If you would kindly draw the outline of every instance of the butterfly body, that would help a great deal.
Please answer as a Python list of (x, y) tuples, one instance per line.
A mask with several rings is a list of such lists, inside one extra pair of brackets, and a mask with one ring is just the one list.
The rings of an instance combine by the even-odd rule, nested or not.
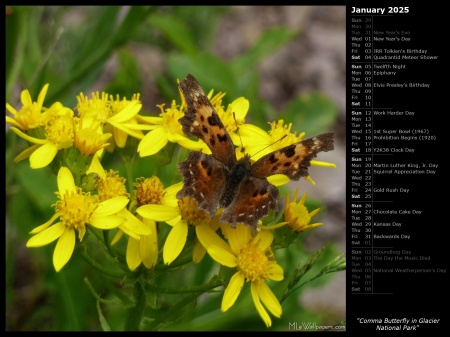
[(188, 75), (179, 85), (187, 104), (187, 109), (184, 116), (179, 121), (186, 135), (200, 137), (208, 146), (213, 154), (207, 154), (196, 151), (191, 152), (185, 161), (178, 164), (179, 170), (183, 177), (183, 187), (177, 195), (178, 198), (187, 197), (195, 199), (198, 204), (198, 208), (203, 210), (213, 217), (219, 209), (223, 209), (219, 222), (229, 224), (234, 227), (239, 222), (255, 228), (258, 221), (272, 209), (276, 210), (279, 193), (277, 188), (267, 181), (267, 177), (276, 174), (284, 174), (294, 180), (308, 175), (308, 168), (312, 159), (321, 151), (329, 151), (333, 149), (333, 133), (328, 133), (310, 138), (275, 151), (264, 156), (252, 164), (249, 156), (245, 155), (242, 159), (237, 160), (234, 146), (228, 133), (214, 109), (198, 83), (192, 75)]

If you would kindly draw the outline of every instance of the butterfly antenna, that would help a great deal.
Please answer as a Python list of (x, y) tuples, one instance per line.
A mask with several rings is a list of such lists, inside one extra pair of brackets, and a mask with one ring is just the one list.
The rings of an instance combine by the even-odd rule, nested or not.
[(282, 140), (286, 137), (287, 137), (287, 134), (284, 135), (284, 136), (272, 143), (265, 147), (253, 154), (250, 158), (254, 156), (260, 152), (264, 150)]
[(235, 123), (237, 131), (237, 133), (240, 139), (241, 145), (241, 149), (243, 149), (243, 144), (240, 134), (237, 121), (236, 118), (234, 110), (233, 112), (233, 116)]

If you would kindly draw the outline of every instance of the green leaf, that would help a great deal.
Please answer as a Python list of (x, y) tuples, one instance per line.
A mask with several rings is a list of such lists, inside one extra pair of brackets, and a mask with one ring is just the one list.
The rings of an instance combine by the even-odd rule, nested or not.
[(167, 15), (163, 15), (155, 15), (150, 18), (150, 24), (160, 29), (171, 42), (178, 48), (185, 53), (189, 55), (194, 55), (197, 53), (197, 49), (194, 37), (190, 30), (190, 27), (186, 25), (183, 21), (176, 17)]
[(11, 94), (12, 87), (17, 80), (22, 67), (24, 57), (25, 45), (27, 40), (26, 27), (26, 20), (24, 11), (12, 7), (11, 14), (6, 16), (6, 31), (5, 50), (6, 54), (5, 58), (6, 64), (6, 97), (8, 101)]
[(309, 258), (307, 262), (302, 265), (299, 264), (295, 269), (290, 276), (288, 280), (286, 289), (284, 294), (280, 302), (280, 303), (294, 291), (298, 288), (296, 286), (304, 275), (313, 267), (317, 259), (321, 256), (324, 251), (324, 248), (322, 248), (319, 250)]
[[(204, 90), (206, 94), (213, 88), (215, 93), (221, 91), (227, 93), (227, 97), (231, 99), (237, 98), (236, 94), (236, 80), (234, 74), (224, 61), (210, 54), (200, 54), (195, 57), (187, 57), (186, 55), (174, 54), (170, 54), (167, 60), (168, 73), (172, 76), (181, 80), (185, 78), (187, 74), (193, 75), (198, 81)], [(176, 86), (174, 83), (174, 87), (176, 90)]]
[(110, 6), (104, 6), (98, 14), (94, 27), (90, 28), (96, 34), (83, 34), (82, 37), (88, 36), (87, 40), (77, 44), (81, 45), (81, 50), (74, 53), (76, 56), (71, 62), (69, 76), (62, 79), (58, 87), (53, 91), (48, 93), (48, 101), (60, 100), (60, 97), (80, 82), (85, 83), (87, 78), (92, 77), (94, 72), (99, 72), (110, 56), (115, 50), (132, 38), (135, 31), (154, 7), (131, 7), (124, 20), (119, 22), (118, 17), (120, 7)]
[(294, 99), (289, 105), (285, 112), (278, 117), (288, 122), (292, 122), (293, 126), (293, 130), (297, 130), (300, 132), (305, 132), (308, 137), (319, 133), (330, 128), (334, 123), (337, 117), (337, 108), (334, 102), (325, 95), (321, 93), (309, 93)]
[(141, 25), (145, 21), (146, 17), (150, 15), (157, 7), (153, 6), (129, 6), (129, 9), (126, 15), (121, 24), (117, 29), (116, 33), (113, 39), (113, 48), (116, 48), (122, 45), (135, 36), (135, 32)]
[(99, 319), (101, 326), (104, 332), (105, 331), (111, 331), (111, 329), (105, 318), (101, 309), (98, 299), (96, 304), (99, 317)]
[[(57, 199), (54, 193), (58, 190), (56, 176), (50, 173), (48, 169), (44, 169), (32, 170), (29, 166), (28, 161), (16, 166), (14, 170), (17, 170), (17, 177), (21, 185), (25, 187), (28, 194), (35, 207), (46, 213), (51, 210), (51, 206), (57, 201)], [(39, 220), (36, 226), (42, 224), (49, 219), (43, 219)]]
[(88, 29), (93, 33), (83, 35), (83, 43), (78, 43), (79, 49), (77, 50), (76, 57), (72, 60), (74, 61), (72, 66), (74, 71), (84, 63), (90, 63), (90, 60), (96, 59), (98, 55), (102, 54), (109, 44), (112, 39), (117, 23), (117, 18), (120, 11), (120, 6), (100, 6), (89, 14), (95, 18), (95, 20), (89, 21), (94, 24)]
[(253, 67), (264, 58), (276, 51), (296, 37), (297, 33), (284, 27), (273, 27), (264, 32), (256, 44), (249, 49), (245, 54), (235, 59), (232, 63), (234, 70), (239, 73)]
[(231, 7), (229, 6), (216, 6), (203, 6), (200, 8), (196, 6), (174, 6), (170, 8), (173, 10), (173, 16), (182, 19), (189, 28), (190, 33), (194, 37), (193, 42), (196, 46), (197, 50), (206, 51), (211, 51), (216, 41), (217, 29), (218, 24), (225, 15), (230, 11)]
[(119, 63), (116, 75), (113, 81), (109, 82), (105, 88), (104, 91), (112, 95), (115, 100), (116, 95), (120, 95), (120, 99), (126, 98), (130, 100), (133, 94), (139, 93), (142, 89), (139, 66), (136, 61), (133, 55), (126, 49), (123, 49), (119, 51), (118, 59)]

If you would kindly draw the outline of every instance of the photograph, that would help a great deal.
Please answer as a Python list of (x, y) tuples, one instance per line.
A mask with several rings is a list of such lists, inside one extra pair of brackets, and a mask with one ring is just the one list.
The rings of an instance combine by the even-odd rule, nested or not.
[(6, 6), (5, 151), (5, 216), (6, 331), (252, 331), (345, 332), (347, 328), (347, 161), (347, 55), (348, 8), (342, 5), (250, 6), (11, 6)]

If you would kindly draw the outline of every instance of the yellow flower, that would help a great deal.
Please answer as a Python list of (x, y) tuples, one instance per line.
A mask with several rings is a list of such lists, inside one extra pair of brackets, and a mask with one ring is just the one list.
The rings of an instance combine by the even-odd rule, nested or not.
[[(292, 122), (285, 126), (283, 120), (270, 122), (271, 129), (268, 133), (256, 126), (251, 124), (245, 124), (240, 126), (239, 130), (246, 153), (248, 153), (254, 162), (263, 156), (287, 146), (294, 144), (303, 140), (305, 134), (304, 132), (297, 136), (295, 132), (291, 134)], [(286, 176), (277, 174), (269, 177), (267, 180), (276, 186), (280, 186), (290, 181)], [(336, 164), (325, 162), (314, 160), (310, 161), (311, 166), (331, 167), (336, 168)], [(304, 177), (314, 185), (315, 183), (310, 176)]]
[(286, 200), (284, 214), (284, 221), (287, 222), (288, 227), (292, 229), (295, 232), (302, 232), (308, 229), (314, 228), (322, 225), (324, 223), (316, 223), (310, 224), (312, 217), (320, 211), (320, 207), (311, 212), (310, 213), (304, 204), (307, 197), (307, 193), (304, 194), (301, 199), (297, 203), (296, 201), (298, 194), (298, 188), (297, 188), (291, 202), (289, 199), (289, 194), (286, 195)]
[(170, 108), (164, 110), (164, 104), (158, 106), (161, 111), (160, 117), (143, 117), (141, 116), (139, 120), (143, 123), (149, 123), (153, 129), (144, 136), (138, 146), (138, 152), (141, 157), (153, 155), (160, 151), (169, 141), (172, 142), (177, 143), (182, 146), (191, 150), (202, 150), (203, 144), (197, 141), (192, 141), (185, 136), (182, 131), (181, 125), (178, 121), (184, 114), (185, 106), (178, 107), (174, 99)]
[(80, 117), (86, 120), (90, 119), (98, 122), (104, 128), (104, 132), (110, 132), (113, 136), (112, 141), (108, 150), (112, 150), (115, 144), (122, 149), (125, 146), (128, 135), (132, 136), (139, 139), (143, 138), (142, 129), (150, 129), (146, 126), (138, 125), (137, 120), (138, 113), (142, 107), (139, 94), (133, 96), (130, 102), (124, 98), (122, 101), (118, 95), (114, 101), (112, 94), (109, 98), (107, 93), (92, 93), (91, 100), (82, 93), (77, 98), (78, 101), (77, 108)]
[[(173, 227), (168, 236), (164, 245), (163, 254), (163, 259), (165, 264), (170, 264), (180, 255), (187, 241), (188, 227), (190, 225), (195, 227), (197, 237), (206, 228), (210, 228), (211, 223), (211, 219), (206, 212), (198, 209), (196, 200), (186, 198), (178, 199), (178, 206), (170, 205), (144, 205), (136, 210), (143, 218), (152, 219), (156, 221), (164, 221), (168, 224)], [(198, 239), (196, 239), (193, 251), (193, 261), (197, 263), (202, 259), (206, 252), (206, 250)], [(183, 183), (177, 183), (172, 191), (174, 198), (176, 194), (181, 188)], [(216, 220), (215, 225), (215, 231), (218, 227)]]
[[(81, 189), (75, 185), (73, 176), (69, 169), (65, 167), (61, 167), (58, 173), (58, 190), (57, 194), (59, 199), (55, 205), (56, 213), (49, 221), (42, 225), (37, 227), (29, 233), (35, 235), (27, 241), (26, 247), (40, 247), (48, 244), (58, 239), (53, 256), (53, 262), (56, 272), (60, 271), (69, 260), (73, 252), (75, 245), (75, 233), (77, 230), (79, 240), (82, 240), (86, 231), (86, 225), (89, 224), (97, 228), (108, 230), (120, 226), (126, 219), (115, 214), (124, 208), (130, 199), (124, 196), (115, 197), (99, 203), (98, 197), (83, 193)], [(61, 220), (54, 224), (55, 220), (59, 218)]]
[(277, 122), (274, 121), (270, 123), (271, 131), (267, 132), (256, 126), (251, 124), (244, 124), (239, 129), (242, 140), (247, 153), (252, 156), (255, 161), (265, 155), (279, 149), (301, 141), (305, 134), (304, 132), (297, 136), (295, 132), (291, 134), (292, 123), (285, 125), (282, 119)]
[[(176, 101), (172, 101), (171, 107), (164, 110), (164, 104), (158, 106), (161, 111), (160, 117), (144, 117), (140, 116), (140, 121), (144, 123), (153, 124), (153, 130), (147, 133), (138, 146), (138, 151), (141, 157), (147, 156), (155, 154), (159, 151), (170, 141), (178, 144), (186, 149), (208, 153), (212, 153), (203, 141), (192, 141), (184, 135), (181, 125), (178, 120), (183, 117), (186, 110), (186, 101), (180, 91), (182, 102), (181, 106), (176, 105)], [(222, 105), (222, 98), (226, 95), (220, 92), (213, 97), (212, 89), (207, 96), (219, 116), (222, 122), (227, 129), (234, 142), (239, 143), (239, 139), (235, 132), (237, 124), (242, 124), (249, 107), (249, 103), (247, 99), (241, 97), (230, 103), (225, 111)], [(236, 118), (236, 122), (233, 116), (233, 112)]]
[(105, 142), (111, 137), (110, 133), (103, 134), (102, 129), (99, 123), (90, 119), (86, 120), (82, 118), (75, 118), (74, 137), (74, 146), (83, 156), (88, 157), (93, 156), (96, 152), (100, 151), (104, 148), (110, 144)]
[[(125, 208), (116, 214), (126, 219), (127, 220), (118, 227), (119, 231), (112, 240), (113, 245), (118, 242), (125, 232), (130, 237), (128, 242), (126, 258), (130, 270), (137, 268), (141, 261), (136, 265), (130, 262), (130, 256), (134, 253), (130, 251), (130, 246), (135, 242), (146, 246), (147, 238), (150, 237), (156, 236), (156, 229), (144, 221), (139, 220), (135, 215)], [(118, 173), (111, 170), (107, 172), (104, 170), (97, 156), (95, 156), (87, 173), (97, 173), (96, 186), (100, 202), (119, 196), (124, 196), (129, 198), (129, 194), (126, 189), (125, 184), (126, 180), (118, 175)]]
[[(234, 144), (241, 147), (241, 141), (238, 134), (236, 132), (238, 126), (243, 125), (244, 121), (249, 109), (249, 102), (246, 98), (242, 97), (237, 98), (233, 102), (229, 104), (226, 111), (222, 105), (222, 99), (225, 94), (218, 93), (215, 97), (211, 99), (211, 104), (212, 104), (224, 126), (227, 130)], [(210, 95), (209, 93), (208, 97), (209, 99)]]
[(253, 237), (251, 227), (240, 224), (234, 228), (227, 226), (221, 227), (225, 235), (228, 239), (229, 244), (226, 244), (213, 230), (206, 228), (198, 237), (207, 250), (209, 255), (216, 261), (225, 266), (236, 269), (236, 273), (232, 276), (223, 296), (221, 310), (224, 312), (234, 304), (246, 281), (251, 282), (251, 292), (254, 304), (257, 310), (267, 327), (271, 327), (271, 320), (266, 310), (266, 307), (275, 317), (280, 317), (282, 313), (282, 309), (280, 303), (265, 282), (269, 280), (281, 281), (283, 278), (283, 270), (275, 261), (270, 248), (273, 238), (271, 231), (267, 230), (262, 230)]
[(45, 84), (39, 94), (37, 102), (33, 102), (30, 94), (28, 90), (23, 90), (21, 93), (21, 97), (22, 107), (19, 111), (15, 110), (8, 102), (6, 105), (7, 110), (15, 117), (12, 118), (6, 115), (6, 123), (8, 123), (23, 131), (25, 131), (41, 127), (44, 123), (42, 118), (42, 114), (45, 109), (43, 108), (43, 104), (48, 88), (49, 84)]
[[(158, 242), (156, 221), (162, 221), (178, 216), (176, 211), (171, 212), (176, 206), (176, 194), (180, 188), (180, 183), (171, 186), (165, 189), (159, 178), (154, 177), (145, 179), (139, 178), (135, 184), (135, 193), (136, 203), (138, 207), (136, 211), (144, 224), (152, 232), (146, 235), (141, 235), (139, 240), (131, 236), (128, 240), (126, 256), (127, 263), (130, 270), (135, 270), (142, 262), (146, 268), (151, 268), (156, 264), (158, 257)], [(150, 214), (145, 211), (150, 207), (151, 209)], [(169, 208), (169, 215), (163, 213)]]
[(69, 148), (73, 145), (74, 137), (74, 119), (72, 110), (63, 106), (60, 102), (56, 102), (46, 111), (42, 118), (45, 128), (44, 139), (30, 136), (15, 127), (11, 127), (11, 130), (24, 139), (35, 144), (22, 152), (15, 159), (15, 163), (29, 157), (31, 168), (35, 169), (45, 167), (51, 163), (57, 154), (59, 150)]

